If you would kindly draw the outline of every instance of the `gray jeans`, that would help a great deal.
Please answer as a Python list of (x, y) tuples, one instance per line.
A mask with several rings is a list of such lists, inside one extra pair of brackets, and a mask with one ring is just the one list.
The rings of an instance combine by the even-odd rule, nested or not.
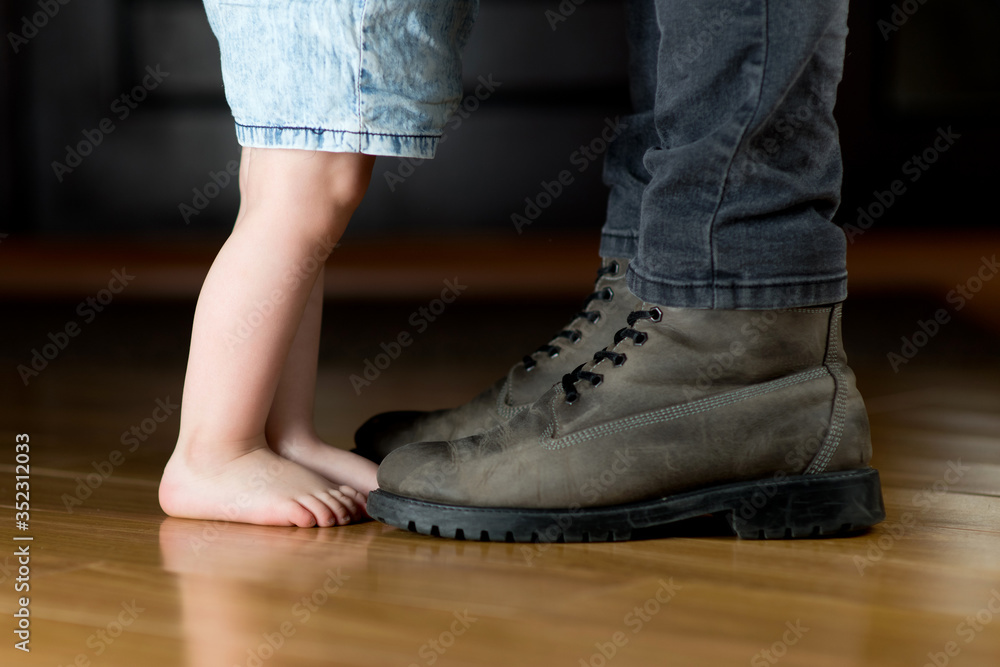
[(763, 309), (816, 305), (840, 301), (846, 297), (846, 245), (843, 231), (831, 221), (840, 201), (842, 166), (837, 127), (832, 113), (842, 72), (847, 28), (847, 0), (629, 0), (630, 83), (634, 114), (624, 120), (626, 127), (607, 155), (604, 177), (611, 189), (606, 222), (602, 231), (601, 256), (632, 258), (627, 278), (630, 289), (645, 301), (676, 308)]

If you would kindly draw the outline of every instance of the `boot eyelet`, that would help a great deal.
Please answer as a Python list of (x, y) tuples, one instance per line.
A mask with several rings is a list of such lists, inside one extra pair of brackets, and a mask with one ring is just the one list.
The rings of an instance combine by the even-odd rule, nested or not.
[(579, 330), (575, 330), (569, 340), (574, 344), (578, 344), (582, 339), (582, 334)]
[(611, 275), (613, 275), (617, 276), (619, 272), (620, 268), (620, 266), (618, 262), (617, 261), (613, 261), (610, 265), (611, 271)]
[(601, 385), (603, 382), (603, 377), (598, 376), (594, 378), (590, 381), (593, 387), (597, 387)]
[(654, 307), (649, 311), (650, 315), (650, 320), (655, 323), (661, 322), (662, 318), (662, 312), (659, 307)]
[(602, 300), (611, 301), (614, 297), (614, 290), (609, 287), (605, 287), (602, 291)]
[(640, 346), (644, 344), (648, 339), (648, 335), (644, 332), (639, 332), (633, 340), (635, 346)]
[(579, 393), (567, 393), (565, 396), (565, 402), (571, 406), (579, 397)]
[(590, 319), (591, 324), (596, 324), (600, 321), (602, 317), (601, 313), (595, 311), (592, 315)]
[(627, 355), (624, 353), (619, 353), (619, 357), (615, 359), (613, 364), (615, 367), (619, 367), (623, 365), (627, 359)]
[(550, 352), (549, 353), (549, 358), (553, 359), (559, 356), (559, 351), (560, 350), (556, 349)]

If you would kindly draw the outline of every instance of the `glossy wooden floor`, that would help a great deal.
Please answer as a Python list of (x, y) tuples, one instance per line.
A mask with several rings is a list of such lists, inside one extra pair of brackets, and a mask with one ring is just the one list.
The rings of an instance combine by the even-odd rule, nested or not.
[[(130, 453), (127, 431), (152, 415), (157, 401), (178, 402), (189, 307), (159, 306), (127, 316), (124, 303), (26, 388), (19, 386), (3, 399), (0, 504), (4, 507), (2, 566), (3, 664), (226, 667), (296, 665), (418, 666), (431, 665), (781, 665), (843, 666), (997, 665), (1000, 645), (1000, 366), (970, 358), (969, 353), (937, 354), (978, 336), (989, 349), (993, 334), (955, 329), (894, 374), (880, 349), (859, 357), (857, 370), (870, 407), (878, 468), (882, 471), (889, 520), (868, 534), (842, 539), (761, 542), (736, 540), (712, 521), (681, 527), (673, 537), (615, 544), (541, 545), (462, 543), (410, 534), (375, 523), (332, 529), (286, 529), (168, 519), (158, 510), (155, 484), (177, 428), (175, 412)], [(357, 396), (345, 378), (405, 321), (412, 304), (355, 323), (356, 331), (373, 331), (358, 350), (325, 343), (320, 384), (320, 430), (338, 445), (348, 447), (354, 426), (378, 409), (442, 406), (462, 400), (500, 372), (517, 346), (537, 344), (539, 330), (515, 331), (487, 350), (459, 335), (462, 312), (450, 313), (374, 385)], [(13, 433), (31, 435), (31, 655), (16, 653), (11, 632), (16, 566), (12, 553)], [(878, 302), (848, 322), (848, 333), (862, 344), (877, 329), (889, 343), (914, 328), (903, 316), (887, 319)], [(15, 310), (32, 332), (4, 363), (8, 371), (43, 333), (73, 312), (72, 304)], [(117, 450), (125, 457), (93, 491), (80, 485)], [(561, 306), (531, 310), (544, 333), (563, 319)], [(334, 304), (326, 314), (336, 327), (341, 308)], [(470, 324), (473, 338), (487, 330)]]

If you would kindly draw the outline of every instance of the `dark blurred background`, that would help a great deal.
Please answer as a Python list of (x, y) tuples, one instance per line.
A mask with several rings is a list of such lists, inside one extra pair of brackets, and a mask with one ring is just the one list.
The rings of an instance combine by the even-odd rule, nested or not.
[[(238, 205), (237, 187), (222, 187), (215, 197), (197, 197), (239, 152), (223, 93), (217, 45), (198, 0), (5, 0), (2, 6), (2, 162), (0, 168), (0, 231), (19, 235), (158, 239), (224, 235), (231, 225)], [(589, 0), (553, 28), (544, 12), (558, 8), (558, 2), (485, 0), (466, 55), (466, 89), (471, 93), (481, 75), (502, 84), (451, 130), (436, 159), (416, 166), (380, 157), (369, 194), (349, 232), (352, 237), (401, 235), (505, 235), (515, 233), (509, 216), (524, 209), (524, 200), (567, 165), (570, 153), (599, 134), (606, 117), (628, 112), (622, 2)], [(866, 0), (852, 3), (846, 72), (838, 103), (845, 159), (844, 222), (901, 174), (901, 164), (930, 145), (940, 127), (951, 128), (962, 137), (900, 201), (879, 222), (879, 227), (979, 227), (993, 224), (991, 183), (1000, 141), (997, 119), (1000, 94), (1000, 5), (996, 0)], [(599, 229), (606, 196), (596, 162), (531, 227), (534, 235)], [(170, 74), (130, 108), (118, 99), (143, 81), (148, 66)], [(67, 149), (89, 138), (102, 138), (71, 172), (55, 173), (53, 162), (67, 163)], [(114, 126), (112, 133), (93, 133), (107, 117)], [(182, 204), (199, 211), (184, 219)]]
[[(226, 169), (240, 154), (222, 87), (217, 46), (199, 0), (4, 0), (0, 7), (0, 336), (0, 422), (16, 429), (20, 413), (58, 414), (68, 435), (93, 422), (99, 396), (111, 387), (120, 399), (179, 394), (195, 300), (207, 269), (235, 218), (239, 189)], [(596, 161), (519, 236), (510, 219), (568, 164), (576, 148), (598, 136), (607, 118), (628, 112), (623, 2), (587, 0), (553, 28), (545, 12), (559, 10), (560, 1), (485, 0), (464, 61), (467, 108), (449, 127), (436, 159), (419, 164), (379, 157), (369, 193), (326, 272), (327, 302), (321, 357), (321, 419), (326, 433), (348, 444), (355, 426), (379, 409), (439, 407), (469, 398), (562, 326), (590, 289), (607, 196)], [(993, 0), (869, 0), (852, 2), (845, 76), (837, 99), (845, 165), (844, 201), (838, 219), (849, 225), (898, 179), (908, 188), (849, 249), (850, 290), (844, 331), (862, 389), (868, 397), (917, 386), (947, 386), (954, 368), (994, 376), (1000, 365), (1000, 280), (987, 281), (948, 327), (900, 369), (886, 360), (937, 308), (951, 308), (945, 295), (961, 283), (970, 284), (1000, 247), (993, 204), (1000, 138), (1000, 4)], [(408, 325), (408, 316), (439, 294), (444, 279), (456, 279), (469, 288), (379, 381), (378, 389), (356, 395), (348, 378)], [(83, 331), (29, 383), (17, 369), (74, 321)], [(113, 269), (137, 276), (92, 323), (80, 320), (79, 304), (106, 289)], [(914, 182), (903, 164), (930, 149), (934, 162)], [(940, 131), (961, 136), (942, 154), (931, 148)], [(122, 421), (114, 405), (105, 405), (111, 441)], [(473, 95), (482, 76), (496, 89), (481, 101)], [(131, 107), (123, 99), (145, 81)], [(79, 163), (66, 152), (84, 143)]]

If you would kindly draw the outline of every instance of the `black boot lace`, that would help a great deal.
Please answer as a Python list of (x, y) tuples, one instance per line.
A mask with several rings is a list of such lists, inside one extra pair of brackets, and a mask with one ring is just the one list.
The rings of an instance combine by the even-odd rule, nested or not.
[[(546, 344), (541, 346), (533, 352), (523, 357), (522, 362), (526, 371), (531, 371), (537, 364), (532, 355), (539, 353), (547, 353), (551, 359), (557, 357), (561, 350), (560, 346), (552, 344), (559, 339), (564, 339), (577, 344), (582, 338), (582, 332), (577, 329), (566, 329), (558, 333)], [(595, 300), (604, 301), (611, 301), (614, 297), (614, 291), (608, 286), (592, 293), (586, 298), (581, 311), (574, 316), (574, 320), (579, 319), (585, 319), (592, 324), (596, 324), (601, 318), (601, 312), (587, 310), (588, 305)], [(616, 275), (620, 269), (618, 262), (614, 261), (607, 265), (597, 270), (597, 280), (606, 275)]]
[[(662, 311), (655, 307), (647, 311), (635, 311), (629, 314), (627, 320), (628, 326), (616, 332), (614, 339), (615, 346), (626, 338), (630, 338), (635, 346), (640, 346), (648, 340), (648, 334), (631, 327), (640, 319), (646, 319), (656, 322), (662, 321)], [(580, 364), (574, 371), (563, 376), (561, 383), (567, 404), (572, 404), (580, 397), (575, 385), (578, 380), (589, 381), (595, 388), (603, 382), (603, 374), (591, 372), (583, 370), (584, 364)], [(593, 359), (596, 363), (605, 359), (612, 361), (614, 367), (621, 367), (627, 359), (626, 354), (609, 350), (605, 348), (594, 354)]]

